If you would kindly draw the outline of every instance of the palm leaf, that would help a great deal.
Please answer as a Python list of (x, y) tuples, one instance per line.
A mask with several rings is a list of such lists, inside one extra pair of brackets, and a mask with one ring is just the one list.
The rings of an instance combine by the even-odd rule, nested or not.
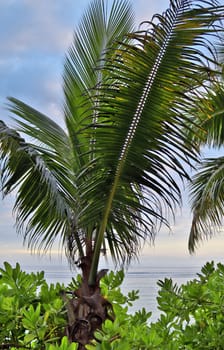
[[(204, 85), (205, 59), (204, 48), (208, 49), (208, 42), (205, 36), (211, 31), (210, 26), (215, 20), (220, 18), (223, 7), (218, 7), (189, 9), (189, 1), (173, 1), (169, 10), (162, 16), (157, 16), (158, 23), (145, 32), (133, 33), (132, 38), (139, 41), (137, 45), (124, 44), (115, 57), (107, 61), (108, 79), (97, 91), (97, 98), (99, 102), (98, 112), (98, 121), (95, 133), (96, 170), (92, 179), (95, 185), (91, 187), (91, 195), (86, 188), (82, 188), (86, 198), (94, 198), (95, 211), (91, 207), (91, 217), (96, 220), (100, 216), (100, 222), (96, 237), (90, 283), (94, 283), (99, 259), (99, 252), (107, 230), (109, 221), (113, 226), (115, 220), (113, 213), (120, 210), (120, 203), (125, 204), (127, 196), (126, 189), (128, 184), (136, 184), (140, 191), (136, 193), (135, 186), (131, 187), (132, 206), (138, 214), (138, 222), (127, 204), (124, 222), (127, 216), (132, 223), (128, 236), (121, 232), (123, 240), (129, 241), (138, 237), (142, 237), (141, 222), (141, 214), (145, 217), (155, 217), (163, 220), (164, 216), (155, 203), (155, 199), (163, 202), (162, 208), (174, 209), (180, 198), (179, 188), (177, 184), (169, 174), (173, 171), (182, 177), (187, 177), (186, 172), (180, 161), (187, 161), (195, 156), (194, 147), (183, 135), (182, 131), (188, 120), (187, 115), (187, 110), (195, 104), (200, 92), (194, 90)], [(143, 204), (144, 195), (141, 191), (142, 187), (148, 187), (151, 199), (149, 207)], [(154, 226), (148, 222), (148, 234), (154, 232)], [(124, 246), (123, 256), (130, 256), (130, 251), (126, 251)], [(208, 54), (207, 62), (213, 61), (214, 57)], [(209, 65), (205, 68), (209, 71)], [(200, 82), (200, 73), (202, 77)]]
[(2, 166), (1, 173), (4, 193), (6, 194), (18, 188), (18, 195), (15, 205), (15, 209), (17, 213), (17, 224), (20, 229), (25, 228), (25, 237), (30, 247), (38, 245), (47, 249), (57, 236), (61, 237), (63, 244), (67, 245), (68, 251), (72, 259), (77, 259), (73, 256), (78, 252), (78, 256), (84, 255), (82, 246), (86, 244), (85, 236), (94, 230), (95, 223), (90, 222), (90, 229), (87, 221), (85, 226), (77, 226), (77, 217), (86, 205), (87, 201), (82, 202), (77, 191), (77, 185), (86, 179), (86, 172), (92, 168), (92, 160), (88, 157), (90, 141), (87, 134), (77, 131), (81, 126), (84, 130), (86, 126), (81, 124), (80, 120), (89, 108), (93, 106), (93, 102), (89, 100), (91, 88), (96, 85), (101, 77), (95, 68), (101, 63), (107, 47), (111, 46), (115, 39), (130, 31), (133, 25), (133, 15), (129, 3), (125, 1), (114, 1), (111, 11), (107, 9), (104, 1), (96, 0), (91, 3), (74, 35), (74, 43), (71, 47), (65, 61), (64, 83), (65, 99), (65, 119), (68, 130), (68, 134), (51, 119), (24, 103), (14, 98), (9, 98), (9, 110), (16, 116), (15, 120), (19, 128), (18, 131), (28, 136), (33, 141), (28, 143), (23, 140), (18, 132), (9, 128), (2, 122), (1, 127), (1, 150)]
[(194, 176), (191, 188), (192, 202), (193, 217), (189, 240), (189, 244), (188, 244), (190, 252), (194, 252), (198, 244), (198, 242), (209, 237), (214, 234), (221, 225), (224, 214), (224, 157), (218, 157), (220, 158), (209, 159), (205, 159), (200, 166), (200, 171)]
[[(64, 108), (66, 125), (74, 148), (74, 153), (78, 162), (83, 165), (88, 161), (89, 145), (92, 141), (93, 135), (89, 135), (89, 140), (87, 133), (80, 132), (80, 127), (85, 129), (86, 125), (85, 117), (88, 116), (88, 110), (95, 107), (96, 102), (92, 94), (92, 88), (98, 86), (103, 80), (102, 74), (98, 67), (103, 65), (107, 49), (113, 45), (116, 40), (116, 46), (117, 48), (119, 38), (123, 39), (124, 35), (132, 30), (133, 26), (133, 13), (129, 1), (114, 0), (110, 11), (108, 11), (107, 4), (104, 0), (96, 0), (91, 2), (74, 34), (74, 41), (70, 48), (66, 57), (64, 68), (64, 86), (65, 104)], [(94, 122), (96, 115), (95, 110), (90, 120)]]
[[(54, 157), (50, 149), (45, 150), (38, 146), (27, 143), (14, 129), (10, 129), (1, 121), (0, 128), (1, 152), (1, 181), (3, 185), (2, 190), (5, 195), (13, 191), (18, 187), (17, 196), (14, 209), (17, 211), (17, 226), (21, 229), (26, 226), (24, 239), (28, 241), (28, 246), (38, 246), (47, 249), (52, 245), (58, 235), (68, 235), (71, 230), (70, 224), (72, 213), (72, 208), (69, 202), (67, 192), (71, 198), (72, 193), (69, 187), (68, 175), (66, 179), (66, 169), (64, 164), (58, 164), (58, 158)], [(23, 109), (24, 105), (14, 99), (13, 103), (19, 108)], [(56, 131), (54, 123), (51, 132), (52, 137), (56, 138)], [(36, 129), (37, 138), (40, 138), (40, 130)], [(48, 123), (46, 137), (47, 138), (50, 127)], [(32, 110), (32, 115), (36, 117), (40, 114), (35, 115), (34, 110)], [(31, 130), (31, 125), (28, 125), (28, 130)], [(44, 118), (42, 115), (43, 124), (44, 126)], [(59, 181), (63, 178), (59, 186)], [(63, 149), (66, 150), (66, 144)], [(32, 134), (34, 133), (35, 129), (33, 129)]]
[[(189, 138), (201, 147), (205, 146), (218, 148), (222, 147), (224, 139), (224, 126), (223, 122), (224, 110), (224, 90), (223, 80), (222, 76), (220, 81), (218, 80), (212, 83), (212, 88), (202, 96), (201, 103), (199, 102), (196, 112), (195, 108), (192, 112), (192, 114), (197, 116), (194, 118), (194, 122), (190, 119), (191, 123), (187, 132)], [(194, 132), (195, 124), (200, 125), (200, 131), (196, 135)], [(220, 80), (219, 74), (217, 74), (219, 77)]]
[[(188, 245), (190, 253), (193, 253), (198, 245), (199, 242), (213, 235), (218, 231), (222, 224), (223, 210), (223, 157), (210, 159), (207, 158), (203, 159), (199, 168), (199, 172), (194, 176), (190, 185), (192, 201), (192, 206), (193, 216)], [(212, 85), (212, 89), (206, 92), (200, 104), (204, 108), (200, 108), (197, 118), (201, 126), (200, 133), (196, 136), (191, 126), (188, 136), (198, 145), (199, 149), (205, 145), (218, 149), (223, 146), (224, 140), (224, 127), (223, 123), (224, 111), (224, 92), (223, 77), (220, 73), (216, 75), (216, 80)], [(223, 68), (223, 61), (219, 67)]]
[[(174, 215), (176, 207), (182, 200), (177, 178), (188, 178), (186, 167), (197, 158), (197, 148), (182, 130), (189, 129), (189, 113), (210, 87), (208, 82), (213, 70), (209, 67), (214, 63), (213, 46), (208, 39), (209, 34), (215, 35), (218, 29), (216, 23), (222, 16), (224, 7), (218, 6), (215, 1), (198, 1), (200, 7), (187, 0), (172, 0), (169, 10), (161, 16), (155, 16), (146, 29), (132, 32), (132, 13), (127, 1), (115, 1), (109, 14), (104, 1), (94, 0), (84, 16), (74, 38), (74, 42), (66, 58), (64, 76), (64, 91), (65, 97), (64, 110), (67, 133), (46, 117), (18, 100), (10, 99), (10, 110), (18, 116), (19, 130), (32, 138), (32, 143), (23, 141), (18, 133), (1, 124), (2, 173), (3, 189), (6, 193), (15, 188), (19, 188), (16, 206), (20, 222), (29, 221), (25, 235), (30, 243), (51, 244), (57, 235), (61, 235), (63, 243), (68, 245), (68, 252), (73, 260), (77, 252), (80, 257), (93, 255), (89, 284), (95, 283), (101, 249), (108, 247), (115, 262), (125, 263), (138, 253), (142, 243), (148, 237), (153, 237), (162, 223), (168, 225), (169, 213)], [(200, 134), (200, 128), (196, 125), (195, 132)], [(200, 104), (200, 110), (206, 107)]]

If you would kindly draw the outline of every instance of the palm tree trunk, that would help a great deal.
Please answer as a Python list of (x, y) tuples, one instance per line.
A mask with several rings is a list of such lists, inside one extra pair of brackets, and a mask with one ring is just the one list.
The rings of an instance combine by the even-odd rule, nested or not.
[(82, 282), (79, 288), (73, 292), (73, 295), (71, 299), (66, 298), (67, 311), (68, 317), (68, 324), (66, 328), (66, 334), (71, 342), (79, 342), (79, 350), (84, 350), (86, 344), (89, 344), (94, 338), (94, 333), (96, 330), (101, 328), (103, 322), (107, 319), (114, 319), (107, 311), (112, 310), (112, 305), (101, 295), (100, 284), (100, 279), (107, 273), (106, 269), (98, 272), (95, 284), (90, 286), (88, 282), (91, 265), (91, 256), (86, 256), (81, 258), (78, 266), (82, 271)]

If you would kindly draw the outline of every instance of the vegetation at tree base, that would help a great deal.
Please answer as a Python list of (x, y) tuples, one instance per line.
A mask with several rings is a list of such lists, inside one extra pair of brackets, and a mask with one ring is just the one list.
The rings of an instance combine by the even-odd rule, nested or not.
[[(107, 319), (102, 326), (102, 329), (95, 332), (94, 339), (85, 349), (92, 350), (189, 350), (195, 349), (200, 350), (220, 350), (224, 349), (223, 339), (224, 335), (224, 265), (211, 262), (203, 266), (196, 278), (178, 287), (170, 278), (158, 282), (159, 288), (157, 300), (161, 313), (157, 321), (150, 323), (151, 313), (144, 308), (132, 314), (128, 309), (138, 297), (138, 291), (130, 291), (127, 296), (123, 295), (120, 288), (124, 278), (124, 271), (111, 272), (101, 280), (102, 295), (112, 303), (111, 316), (115, 321)], [(67, 286), (58, 283), (48, 285), (44, 278), (43, 272), (29, 274), (21, 270), (18, 263), (14, 268), (6, 262), (0, 272), (0, 349), (23, 350), (27, 349), (46, 350), (78, 350), (78, 343), (70, 342), (64, 331), (67, 322), (66, 303), (62, 301), (61, 295), (66, 292), (68, 298), (76, 285), (80, 283), (80, 275)]]
[[(190, 179), (185, 167), (198, 159), (198, 143), (194, 142), (201, 132), (201, 125), (198, 121), (198, 114), (208, 113), (208, 106), (205, 94), (212, 94), (214, 77), (220, 74), (218, 60), (213, 42), (220, 42), (220, 21), (223, 17), (224, 7), (214, 0), (203, 1), (171, 0), (169, 9), (161, 15), (156, 15), (137, 30), (133, 29), (133, 14), (129, 2), (122, 0), (114, 0), (109, 12), (103, 0), (94, 0), (85, 13), (75, 33), (74, 41), (66, 57), (64, 69), (64, 112), (65, 130), (51, 119), (16, 98), (9, 98), (9, 109), (15, 116), (16, 128), (9, 128), (4, 121), (0, 121), (0, 149), (2, 190), (4, 195), (17, 191), (15, 203), (18, 229), (24, 233), (24, 241), (32, 248), (48, 250), (56, 239), (60, 238), (71, 264), (76, 264), (81, 271), (81, 282), (72, 290), (72, 298), (66, 302), (68, 322), (65, 326), (69, 340), (79, 342), (79, 350), (85, 349), (105, 320), (108, 327), (116, 327), (119, 316), (112, 323), (111, 301), (106, 299), (100, 288), (100, 282), (107, 270), (98, 271), (100, 254), (108, 250), (116, 264), (127, 264), (138, 255), (144, 241), (154, 237), (159, 227), (164, 224), (169, 226), (168, 213), (174, 215), (176, 207), (181, 203), (181, 193), (178, 179)], [(32, 304), (22, 317), (28, 327), (30, 319), (37, 320), (43, 311), (39, 327), (38, 342), (45, 341), (45, 337), (57, 336), (58, 328), (46, 336), (45, 324), (54, 320), (54, 311), (41, 309), (41, 304)], [(26, 334), (27, 341), (38, 332), (36, 328)], [(188, 137), (193, 124), (195, 138)], [(66, 340), (62, 341), (61, 348), (66, 347)], [(55, 292), (47, 289), (49, 295)]]

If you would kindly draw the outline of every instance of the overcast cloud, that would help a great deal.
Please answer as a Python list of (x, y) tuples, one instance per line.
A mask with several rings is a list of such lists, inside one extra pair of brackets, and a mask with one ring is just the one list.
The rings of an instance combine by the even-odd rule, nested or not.
[[(10, 123), (5, 106), (7, 96), (13, 96), (29, 104), (58, 121), (62, 118), (62, 82), (63, 64), (66, 51), (72, 40), (74, 29), (84, 9), (89, 2), (88, 0), (0, 0), (0, 118)], [(187, 238), (189, 230), (190, 217), (189, 208), (185, 207), (182, 215), (177, 216), (177, 223), (174, 227), (173, 236), (169, 237), (169, 232), (162, 232), (158, 237), (155, 243), (155, 248), (146, 247), (144, 253), (160, 259), (164, 257), (188, 257), (187, 246)], [(7, 259), (26, 261), (28, 254), (22, 249), (22, 238), (15, 235), (14, 221), (11, 214), (13, 197), (0, 202), (0, 264)], [(136, 23), (146, 20), (150, 20), (153, 14), (157, 12), (163, 12), (169, 4), (169, 0), (133, 0), (136, 16)], [(209, 246), (204, 246), (198, 253), (198, 257), (206, 255)], [(220, 244), (216, 242), (216, 248), (220, 247), (218, 251), (214, 249), (216, 256), (220, 256), (221, 252)]]

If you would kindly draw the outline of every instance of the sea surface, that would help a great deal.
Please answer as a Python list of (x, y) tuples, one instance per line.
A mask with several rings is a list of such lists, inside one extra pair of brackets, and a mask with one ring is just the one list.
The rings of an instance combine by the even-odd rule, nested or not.
[[(147, 311), (151, 311), (152, 315), (149, 321), (156, 321), (160, 314), (160, 312), (157, 307), (157, 293), (159, 288), (157, 284), (158, 280), (163, 280), (166, 278), (172, 278), (173, 281), (179, 285), (183, 284), (192, 279), (196, 278), (196, 274), (201, 271), (199, 267), (185, 266), (169, 266), (149, 267), (142, 265), (144, 266), (132, 267), (126, 272), (124, 281), (121, 287), (123, 293), (126, 294), (132, 290), (139, 290), (139, 299), (135, 301), (129, 311), (132, 313), (144, 307)], [(48, 283), (54, 283), (58, 282), (63, 283), (66, 285), (70, 283), (72, 277), (75, 277), (75, 273), (70, 271), (66, 266), (49, 265), (41, 269), (40, 266), (26, 266), (25, 269), (27, 272), (44, 270), (46, 279)]]

